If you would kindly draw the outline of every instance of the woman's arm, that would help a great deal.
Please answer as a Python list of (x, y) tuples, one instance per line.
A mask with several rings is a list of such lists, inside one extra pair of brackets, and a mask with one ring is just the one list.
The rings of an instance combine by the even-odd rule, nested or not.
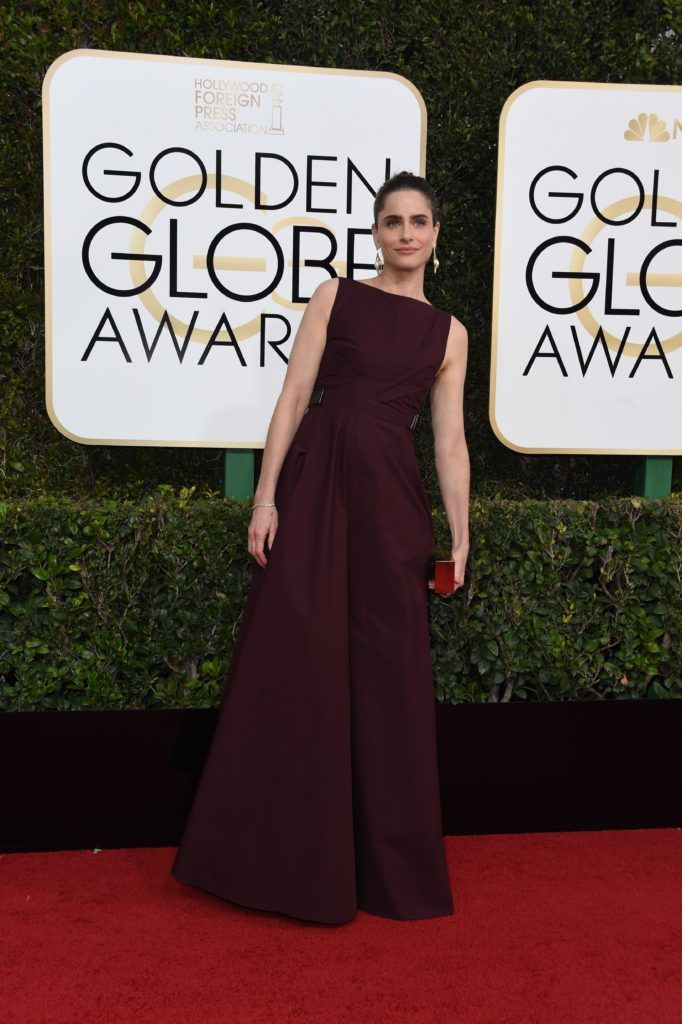
[[(289, 448), (308, 405), (326, 343), (328, 323), (339, 283), (335, 277), (318, 285), (306, 307), (293, 344), (282, 389), (275, 406), (268, 429), (257, 487), (254, 496), (254, 503), (272, 503), (280, 471)], [(266, 538), (271, 549), (278, 526), (278, 516), (276, 507), (254, 507), (248, 531), (248, 551), (263, 568), (267, 563), (263, 548)]]
[(452, 536), (452, 557), (455, 562), (455, 591), (463, 582), (469, 548), (469, 497), (470, 467), (464, 429), (463, 406), (464, 383), (466, 372), (468, 338), (466, 328), (452, 316), (444, 360), (431, 390), (431, 412), (434, 437), (435, 463), (441, 492)]

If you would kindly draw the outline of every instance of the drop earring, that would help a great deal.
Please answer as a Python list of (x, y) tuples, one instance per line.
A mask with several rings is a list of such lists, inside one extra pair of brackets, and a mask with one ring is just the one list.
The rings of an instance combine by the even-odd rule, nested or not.
[(382, 259), (379, 254), (379, 246), (376, 251), (375, 262), (375, 267), (378, 274), (382, 273), (384, 268), (384, 264)]
[(436, 253), (436, 248), (434, 244), (433, 253), (433, 273), (436, 273), (439, 266), (440, 262), (437, 258)]

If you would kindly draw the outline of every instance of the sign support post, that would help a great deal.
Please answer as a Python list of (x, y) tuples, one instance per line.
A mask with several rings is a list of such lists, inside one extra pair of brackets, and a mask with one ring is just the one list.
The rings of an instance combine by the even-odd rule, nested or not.
[(635, 471), (635, 493), (640, 496), (652, 498), (666, 497), (671, 493), (673, 457), (663, 456), (648, 456), (640, 459)]
[(226, 449), (224, 459), (224, 496), (236, 500), (244, 500), (254, 496), (254, 474), (255, 454), (253, 449)]

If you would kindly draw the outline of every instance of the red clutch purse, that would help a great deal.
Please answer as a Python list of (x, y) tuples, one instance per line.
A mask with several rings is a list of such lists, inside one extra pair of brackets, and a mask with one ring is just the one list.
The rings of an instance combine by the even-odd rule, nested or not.
[(448, 557), (444, 557), (446, 553), (442, 548), (437, 548), (432, 556), (429, 577), (429, 583), (433, 583), (433, 589), (435, 593), (446, 596), (450, 595), (454, 592), (455, 586), (455, 581), (454, 574), (455, 564), (454, 560)]
[(434, 565), (434, 592), (443, 595), (449, 595), (453, 593), (455, 588), (455, 579), (454, 574), (455, 564), (454, 560), (435, 560)]

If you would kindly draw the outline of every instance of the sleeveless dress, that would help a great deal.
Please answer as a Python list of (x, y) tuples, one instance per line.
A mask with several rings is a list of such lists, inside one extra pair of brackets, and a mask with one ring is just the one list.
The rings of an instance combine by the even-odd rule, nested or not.
[(211, 744), (171, 873), (175, 879), (241, 905), (323, 923), (351, 921), (358, 909), (392, 919), (418, 919), (452, 914), (453, 906), (443, 841), (436, 748), (435, 705), (430, 648), (427, 575), (435, 532), (409, 426), (443, 362), (451, 315), (427, 303), (340, 277), (315, 388), (324, 388), (323, 402), (309, 405), (290, 444), (277, 482), (278, 529), (264, 569), (253, 558), (251, 581)]

